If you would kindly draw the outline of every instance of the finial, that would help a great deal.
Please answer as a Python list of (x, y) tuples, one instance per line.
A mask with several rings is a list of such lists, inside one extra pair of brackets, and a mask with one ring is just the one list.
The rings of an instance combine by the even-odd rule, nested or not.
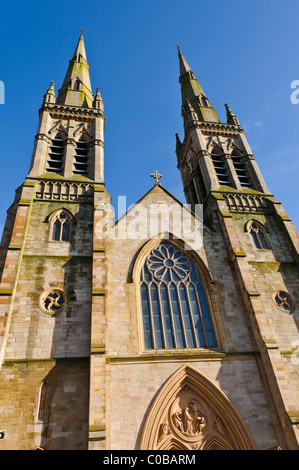
[(154, 171), (156, 172), (153, 172), (150, 176), (156, 179), (156, 184), (159, 183), (159, 179), (163, 176), (157, 172), (157, 170)]
[(79, 30), (81, 34), (82, 37), (86, 31), (87, 30), (82, 29)]
[(176, 47), (179, 52), (180, 52), (180, 47), (177, 43), (176, 46)]

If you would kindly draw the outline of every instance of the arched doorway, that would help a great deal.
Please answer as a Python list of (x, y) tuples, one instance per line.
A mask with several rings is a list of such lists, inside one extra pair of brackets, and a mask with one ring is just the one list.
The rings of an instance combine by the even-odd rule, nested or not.
[(147, 414), (140, 441), (139, 450), (171, 450), (175, 449), (194, 450), (255, 450), (253, 441), (241, 417), (227, 397), (208, 379), (191, 366), (185, 364), (169, 378), (157, 395)]

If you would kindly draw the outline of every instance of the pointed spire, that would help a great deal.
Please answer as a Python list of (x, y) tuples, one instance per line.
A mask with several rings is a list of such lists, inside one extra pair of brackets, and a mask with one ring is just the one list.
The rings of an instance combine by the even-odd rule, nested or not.
[[(177, 46), (179, 59), (180, 73), (179, 81), (181, 85), (182, 107), (185, 108), (185, 114), (192, 107), (197, 116), (197, 120), (204, 122), (220, 122), (218, 117), (215, 111), (193, 73), (183, 55), (179, 46)], [(184, 109), (182, 114), (184, 115)]]
[(62, 86), (58, 93), (57, 103), (73, 106), (92, 107), (93, 103), (93, 97), (89, 74), (89, 66), (86, 55), (83, 32), (81, 31), (80, 37), (76, 48), (70, 63)]
[(227, 123), (229, 124), (241, 126), (240, 125), (239, 121), (235, 114), (231, 111), (228, 105), (229, 104), (225, 104), (227, 119)]
[(80, 60), (80, 56), (87, 62), (86, 52), (85, 48), (83, 31), (81, 29), (81, 32), (79, 40), (75, 51), (72, 59), (76, 59), (77, 62), (81, 61)]
[(184, 57), (182, 53), (179, 45), (176, 46), (178, 50), (179, 59), (180, 73), (180, 77), (185, 75), (186, 73), (191, 72), (191, 70)]
[(56, 98), (54, 88), (54, 81), (51, 81), (50, 87), (49, 88), (44, 96), (43, 103), (43, 104), (50, 103), (54, 103), (56, 102)]

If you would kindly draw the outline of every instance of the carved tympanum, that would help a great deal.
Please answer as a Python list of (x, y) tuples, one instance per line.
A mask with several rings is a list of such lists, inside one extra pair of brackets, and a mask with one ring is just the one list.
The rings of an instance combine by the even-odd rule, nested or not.
[(187, 387), (185, 387), (172, 402), (160, 426), (156, 444), (158, 448), (163, 448), (163, 445), (171, 440), (181, 444), (182, 448), (198, 449), (203, 447), (205, 443), (211, 436), (218, 435), (230, 445), (230, 438), (222, 421), (206, 403), (203, 399), (198, 396)]
[(201, 410), (202, 407), (200, 406), (199, 402), (187, 395), (186, 397), (182, 396), (175, 405), (176, 411), (173, 412), (171, 417), (174, 429), (184, 436), (188, 438), (197, 438), (200, 433), (205, 429), (206, 425), (206, 417)]
[(216, 449), (220, 450), (247, 449), (254, 449), (254, 444), (240, 416), (224, 394), (204, 376), (190, 366), (185, 365), (172, 375), (158, 394), (149, 411), (143, 430), (140, 443), (140, 449), (163, 450), (171, 449), (190, 450), (203, 450)]

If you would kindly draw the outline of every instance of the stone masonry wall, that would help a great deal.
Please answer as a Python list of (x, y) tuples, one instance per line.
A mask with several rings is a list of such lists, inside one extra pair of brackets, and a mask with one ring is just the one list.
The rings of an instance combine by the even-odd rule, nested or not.
[[(107, 449), (130, 449), (138, 447), (138, 442), (147, 410), (154, 398), (156, 393), (171, 374), (190, 358), (192, 365), (217, 385), (227, 396), (242, 416), (251, 433), (258, 449), (277, 447), (277, 441), (274, 435), (265, 391), (260, 376), (259, 368), (255, 358), (255, 351), (245, 317), (242, 300), (230, 267), (226, 246), (219, 230), (204, 229), (204, 245), (197, 250), (196, 259), (206, 282), (206, 288), (211, 301), (212, 316), (217, 336), (218, 346), (217, 351), (224, 354), (224, 359), (213, 357), (213, 352), (205, 350), (193, 350), (155, 351), (145, 350), (143, 344), (142, 321), (139, 297), (139, 272), (148, 251), (147, 247), (159, 242), (151, 241), (148, 246), (148, 232), (144, 224), (144, 239), (132, 239), (124, 236), (117, 239), (106, 241), (107, 279), (106, 302), (107, 327), (106, 332), (107, 376)], [(155, 186), (140, 202), (149, 209), (150, 204), (174, 204), (174, 200), (159, 186)], [(129, 211), (125, 222), (120, 222), (120, 234), (124, 234), (126, 229), (134, 224), (135, 211)]]
[[(89, 363), (88, 359), (74, 360), (7, 361), (3, 364), (0, 380), (0, 403), (1, 425), (5, 433), (4, 438), (0, 443), (0, 450), (31, 450), (40, 447), (50, 450), (87, 450), (88, 421)], [(48, 386), (47, 407), (46, 414), (47, 422), (39, 421), (38, 414), (41, 383), (46, 380)]]

